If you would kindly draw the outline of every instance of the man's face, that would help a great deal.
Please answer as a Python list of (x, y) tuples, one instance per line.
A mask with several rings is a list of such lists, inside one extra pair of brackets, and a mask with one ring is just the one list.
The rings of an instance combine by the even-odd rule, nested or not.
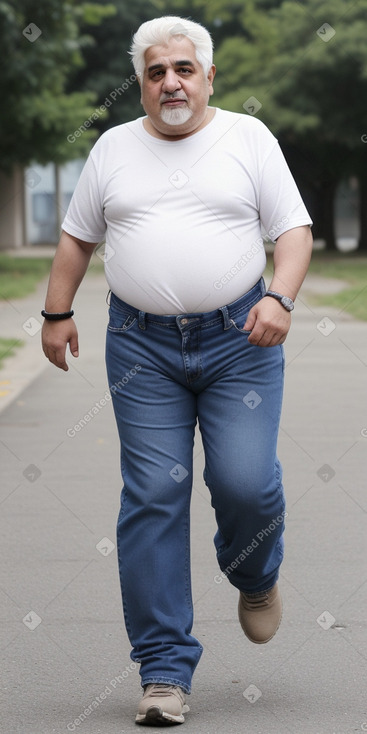
[(184, 36), (175, 36), (164, 46), (152, 46), (145, 52), (145, 68), (141, 88), (141, 101), (145, 111), (154, 129), (164, 137), (180, 137), (191, 134), (203, 124), (207, 115), (209, 98), (213, 93), (212, 83), (215, 75), (215, 65), (212, 66), (206, 78), (203, 68), (196, 58), (195, 48), (192, 42)]

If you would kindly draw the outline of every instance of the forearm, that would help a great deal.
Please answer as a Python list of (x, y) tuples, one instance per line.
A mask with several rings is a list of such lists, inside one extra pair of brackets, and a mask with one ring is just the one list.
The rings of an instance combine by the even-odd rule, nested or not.
[(45, 305), (46, 311), (53, 312), (65, 312), (71, 309), (74, 297), (87, 269), (91, 256), (96, 245), (83, 242), (72, 237), (63, 230), (58, 245), (51, 269), (48, 288)]
[(310, 228), (307, 226), (303, 226), (292, 229), (286, 232), (279, 237), (275, 246), (273, 262), (274, 262), (274, 274), (269, 289), (276, 291), (295, 300), (307, 272), (312, 253), (313, 240)]
[[(308, 226), (302, 226), (288, 231), (279, 237), (276, 244), (274, 254), (274, 273), (269, 289), (277, 292), (294, 300), (298, 293), (307, 272), (312, 252), (312, 235)], [(252, 307), (243, 328), (251, 333), (248, 338), (251, 344), (262, 347), (269, 347), (282, 344), (285, 340), (291, 324), (291, 314), (275, 299), (268, 297), (264, 297)]]

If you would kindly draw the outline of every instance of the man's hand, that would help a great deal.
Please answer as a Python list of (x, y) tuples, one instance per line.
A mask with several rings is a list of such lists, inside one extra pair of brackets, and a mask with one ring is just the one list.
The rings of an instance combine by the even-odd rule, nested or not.
[[(96, 244), (83, 241), (72, 236), (63, 230), (59, 242), (52, 265), (44, 309), (50, 313), (61, 313), (70, 311), (74, 297), (87, 269), (91, 257)], [(42, 347), (47, 358), (56, 366), (65, 371), (69, 370), (65, 359), (66, 347), (70, 344), (70, 351), (74, 357), (78, 357), (78, 335), (76, 326), (73, 320), (71, 318), (55, 321), (45, 320), (42, 332)]]
[(42, 329), (42, 345), (44, 353), (51, 363), (65, 371), (69, 369), (65, 358), (67, 343), (70, 347), (70, 351), (74, 357), (78, 357), (79, 353), (78, 346), (78, 334), (76, 326), (72, 318), (59, 321), (49, 321), (45, 320)]
[(291, 314), (277, 301), (271, 297), (263, 297), (250, 311), (243, 329), (251, 332), (247, 340), (252, 344), (262, 347), (268, 347), (282, 344), (286, 339), (291, 323)]

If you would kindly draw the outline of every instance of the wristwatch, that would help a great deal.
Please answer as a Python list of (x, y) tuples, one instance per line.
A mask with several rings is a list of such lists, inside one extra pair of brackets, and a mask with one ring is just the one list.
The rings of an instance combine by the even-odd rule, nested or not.
[(293, 300), (289, 297), (288, 296), (284, 296), (274, 291), (268, 290), (265, 294), (265, 296), (269, 296), (274, 298), (279, 301), (284, 308), (289, 312), (291, 312), (294, 308), (294, 304)]

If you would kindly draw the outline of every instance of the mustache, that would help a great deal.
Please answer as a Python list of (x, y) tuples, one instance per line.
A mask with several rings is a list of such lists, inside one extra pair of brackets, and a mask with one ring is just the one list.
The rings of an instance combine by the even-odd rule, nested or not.
[(176, 91), (178, 92), (168, 93), (163, 93), (160, 98), (160, 103), (162, 104), (168, 100), (173, 99), (179, 99), (187, 102), (188, 100), (187, 96), (184, 93)]

